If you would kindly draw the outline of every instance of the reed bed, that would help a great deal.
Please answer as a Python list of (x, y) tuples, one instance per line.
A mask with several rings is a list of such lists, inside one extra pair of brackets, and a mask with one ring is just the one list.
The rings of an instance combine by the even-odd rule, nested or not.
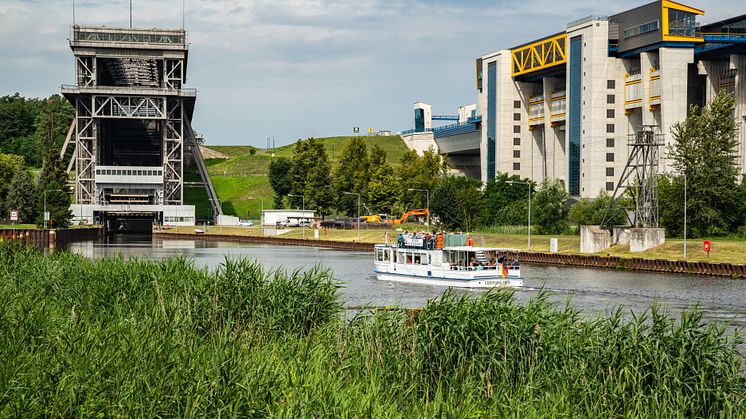
[(0, 417), (74, 416), (79, 417), (159, 417), (163, 416), (264, 417), (736, 417), (746, 415), (746, 366), (738, 349), (743, 340), (720, 325), (705, 324), (696, 308), (674, 320), (656, 307), (627, 321), (619, 310), (607, 317), (587, 319), (570, 306), (551, 305), (543, 292), (527, 304), (516, 303), (511, 292), (490, 292), (474, 298), (447, 292), (416, 314), (404, 311), (359, 311), (352, 319), (344, 315), (336, 282), (329, 271), (319, 267), (304, 271), (266, 271), (254, 261), (227, 260), (214, 273), (180, 257), (160, 262), (114, 258), (91, 260), (65, 252), (47, 256), (27, 248), (0, 243)]

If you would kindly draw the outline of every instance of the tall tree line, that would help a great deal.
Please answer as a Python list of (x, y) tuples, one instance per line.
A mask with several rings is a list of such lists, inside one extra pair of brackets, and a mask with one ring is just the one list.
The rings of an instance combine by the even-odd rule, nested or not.
[(58, 95), (43, 99), (27, 98), (16, 95), (0, 97), (0, 208), (3, 212), (1, 218), (8, 221), (10, 210), (18, 210), (21, 223), (30, 223), (43, 224), (44, 195), (53, 226), (62, 227), (68, 226), (72, 217), (70, 210), (71, 200), (67, 184), (68, 176), (59, 157), (59, 152), (74, 116), (74, 110), (65, 99)]
[(306, 141), (297, 141), (292, 158), (274, 158), (270, 165), (268, 178), (275, 193), (275, 207), (283, 208), (286, 196), (291, 207), (300, 208), (304, 198), (306, 208), (315, 209), (322, 217), (333, 213), (356, 217), (358, 208), (358, 195), (367, 209), (374, 213), (396, 214), (414, 208), (424, 208), (426, 204), (426, 195), (410, 189), (433, 189), (447, 168), (445, 159), (432, 150), (426, 151), (422, 157), (412, 150), (404, 154), (399, 169), (395, 170), (387, 160), (386, 151), (376, 144), (369, 148), (362, 137), (356, 137), (349, 140), (343, 148), (338, 164), (332, 169), (329, 164), (329, 160), (321, 141), (311, 138)]
[(54, 95), (48, 98), (25, 98), (16, 93), (15, 95), (0, 97), (0, 152), (21, 156), (27, 165), (37, 168), (41, 167), (50, 148), (60, 148), (64, 141), (74, 115), (74, 109), (64, 98), (58, 95)]

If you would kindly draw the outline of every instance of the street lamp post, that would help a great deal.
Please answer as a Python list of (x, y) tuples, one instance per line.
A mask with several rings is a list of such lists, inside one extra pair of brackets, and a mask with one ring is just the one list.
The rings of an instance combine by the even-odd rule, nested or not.
[(532, 186), (532, 182), (514, 181), (506, 181), (507, 184), (523, 184), (528, 186), (529, 193), (528, 212), (528, 251), (532, 250), (531, 249), (531, 214)]
[[(301, 197), (302, 199), (302, 212), (304, 218), (305, 216), (305, 199), (304, 194), (288, 194), (289, 197)], [(302, 230), (302, 237), (305, 238), (305, 223), (303, 223)]]
[(49, 192), (53, 192), (55, 191), (64, 192), (60, 189), (51, 189), (47, 190), (43, 190), (43, 214), (44, 222), (43, 224), (45, 229), (47, 229), (47, 224), (48, 220), (47, 213), (47, 206), (46, 193)]
[(684, 260), (686, 260), (686, 172), (684, 172)]
[(357, 195), (358, 200), (357, 211), (357, 236), (359, 242), (360, 240), (360, 211), (361, 197), (360, 193), (348, 192), (343, 192), (343, 194), (348, 195)]
[(429, 228), (430, 225), (430, 220), (429, 199), (430, 193), (429, 189), (425, 189), (409, 188), (408, 191), (413, 191), (426, 192), (427, 212), (427, 219), (426, 223)]

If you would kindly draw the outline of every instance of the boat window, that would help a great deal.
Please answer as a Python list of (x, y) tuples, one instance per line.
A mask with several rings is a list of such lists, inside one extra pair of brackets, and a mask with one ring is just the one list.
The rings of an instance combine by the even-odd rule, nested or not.
[(385, 260), (383, 258), (384, 250), (380, 249), (377, 249), (376, 252), (376, 259), (377, 261), (381, 261)]
[(424, 255), (421, 255), (421, 260), (420, 264), (423, 265), (429, 265), (429, 258), (430, 256), (426, 254), (422, 254)]
[(390, 251), (389, 249), (385, 249), (383, 252), (383, 260), (385, 261), (389, 261), (390, 259)]
[(421, 255), (419, 254), (415, 254), (414, 257), (414, 264), (420, 265)]

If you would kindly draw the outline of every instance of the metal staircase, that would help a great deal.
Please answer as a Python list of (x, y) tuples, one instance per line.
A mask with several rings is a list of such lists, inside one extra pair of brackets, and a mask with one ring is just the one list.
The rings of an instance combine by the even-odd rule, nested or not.
[(478, 264), (483, 265), (487, 265), (488, 261), (483, 251), (480, 250), (475, 252), (475, 257)]
[(185, 143), (186, 151), (192, 153), (204, 186), (207, 192), (214, 216), (223, 215), (222, 208), (208, 173), (204, 160), (189, 119), (185, 117), (185, 130), (186, 136)]

